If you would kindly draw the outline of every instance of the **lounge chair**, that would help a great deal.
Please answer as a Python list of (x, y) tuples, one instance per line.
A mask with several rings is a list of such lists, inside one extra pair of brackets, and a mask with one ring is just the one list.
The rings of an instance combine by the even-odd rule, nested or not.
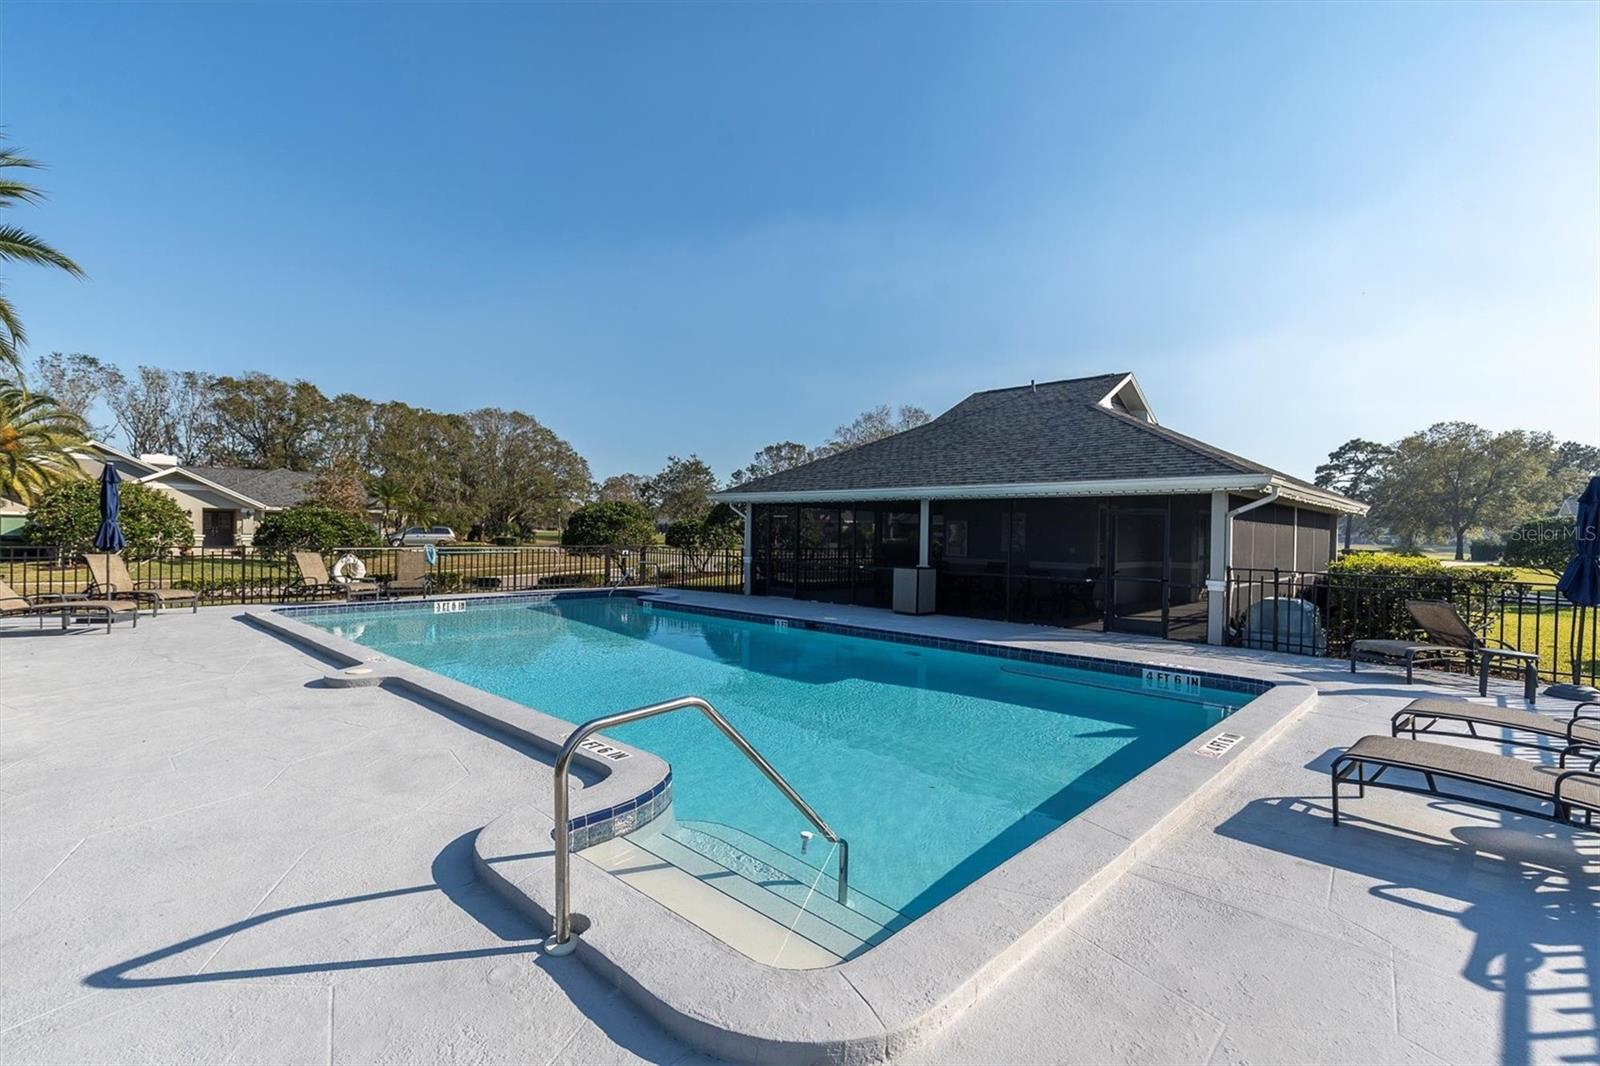
[[(1459, 746), (1375, 735), (1363, 737), (1335, 759), (1330, 770), (1334, 825), (1340, 824), (1340, 785), (1355, 784), (1360, 798), (1369, 786), (1416, 793), (1570, 824), (1573, 811), (1584, 812), (1583, 826), (1594, 829), (1594, 815), (1600, 812), (1600, 770), (1594, 763), (1587, 769), (1558, 768)], [(1535, 807), (1476, 795), (1447, 792), (1437, 786), (1441, 778), (1533, 800)], [(1423, 776), (1424, 786), (1397, 783), (1382, 776), (1392, 770), (1412, 771)]]
[[(1391, 736), (1407, 735), (1414, 740), (1422, 735), (1454, 737), (1545, 750), (1547, 746), (1538, 742), (1481, 734), (1477, 727), (1481, 725), (1496, 729), (1508, 729), (1558, 741), (1560, 751), (1560, 765), (1565, 767), (1568, 756), (1590, 748), (1600, 754), (1600, 703), (1580, 703), (1569, 720), (1512, 708), (1477, 704), (1462, 700), (1424, 698), (1412, 701), (1391, 717)], [(1586, 714), (1584, 708), (1596, 708), (1596, 713)], [(1450, 729), (1450, 725), (1460, 725), (1464, 729)]]
[(383, 586), (387, 595), (427, 595), (432, 591), (433, 581), (424, 550), (402, 550), (396, 552), (396, 574)]
[(1521, 664), (1524, 676), (1524, 698), (1531, 703), (1536, 701), (1538, 678), (1538, 654), (1512, 648), (1498, 641), (1492, 643), (1479, 635), (1462, 619), (1450, 603), (1442, 601), (1411, 600), (1405, 604), (1414, 621), (1427, 635), (1428, 641), (1412, 641), (1388, 639), (1364, 639), (1353, 641), (1350, 647), (1350, 671), (1354, 673), (1359, 658), (1402, 659), (1405, 663), (1407, 684), (1412, 683), (1414, 666), (1420, 663), (1450, 661), (1456, 656), (1464, 656), (1468, 667), (1477, 666), (1480, 696), (1487, 695), (1489, 671), (1494, 659), (1508, 659)]
[(363, 595), (376, 596), (383, 590), (377, 582), (361, 579), (353, 579), (347, 582), (340, 582), (332, 579), (321, 553), (309, 550), (299, 550), (291, 553), (299, 575), (298, 580), (287, 585), (283, 591), (286, 597), (326, 595), (358, 597)]
[(192, 612), (197, 611), (199, 594), (194, 591), (164, 586), (152, 581), (135, 581), (130, 575), (123, 557), (119, 554), (85, 554), (84, 559), (90, 572), (91, 590), (107, 600), (151, 604), (153, 613), (158, 615), (162, 606), (171, 603), (190, 605)]
[(111, 632), (112, 621), (131, 618), (133, 627), (137, 626), (137, 609), (126, 613), (115, 603), (105, 600), (93, 600), (73, 594), (61, 593), (47, 593), (26, 597), (19, 594), (4, 582), (0, 580), (0, 616), (34, 615), (39, 617), (41, 630), (46, 615), (60, 615), (62, 628), (65, 632), (72, 617), (95, 616), (104, 620), (107, 633)]

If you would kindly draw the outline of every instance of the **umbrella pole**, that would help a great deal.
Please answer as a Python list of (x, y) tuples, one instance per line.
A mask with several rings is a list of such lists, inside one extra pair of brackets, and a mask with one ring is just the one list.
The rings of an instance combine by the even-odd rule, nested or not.
[(1571, 658), (1571, 677), (1573, 686), (1581, 685), (1580, 674), (1580, 664), (1582, 659), (1585, 622), (1585, 608), (1580, 605), (1576, 607), (1577, 619)]

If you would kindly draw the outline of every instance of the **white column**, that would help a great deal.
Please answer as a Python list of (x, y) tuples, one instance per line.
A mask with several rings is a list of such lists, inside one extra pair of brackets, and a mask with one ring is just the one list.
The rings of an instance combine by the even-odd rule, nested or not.
[(931, 534), (930, 507), (931, 503), (930, 499), (925, 498), (920, 500), (919, 521), (919, 551), (918, 566), (923, 568), (930, 566), (930, 548)]
[(1209, 557), (1207, 579), (1208, 619), (1208, 643), (1219, 646), (1225, 642), (1226, 611), (1226, 578), (1231, 546), (1231, 532), (1228, 527), (1229, 494), (1225, 491), (1215, 491), (1211, 494), (1210, 513)]
[(744, 507), (742, 589), (744, 595), (751, 595), (753, 591), (753, 515), (754, 503), (748, 503)]

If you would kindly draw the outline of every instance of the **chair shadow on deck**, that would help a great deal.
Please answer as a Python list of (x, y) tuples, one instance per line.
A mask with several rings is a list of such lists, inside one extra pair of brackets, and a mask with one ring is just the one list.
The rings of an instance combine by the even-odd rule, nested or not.
[[(122, 990), (183, 986), (381, 968), (402, 967), (480, 958), (527, 956), (595, 1024), (619, 1045), (647, 1058), (659, 1049), (661, 1037), (651, 1024), (633, 1016), (612, 988), (575, 960), (546, 960), (540, 948), (546, 932), (502, 900), (479, 878), (472, 862), (477, 829), (455, 838), (436, 856), (430, 868), (431, 882), (288, 906), (253, 915), (104, 968), (82, 978), (84, 984), (97, 989)], [(292, 963), (139, 977), (139, 971), (179, 956), (210, 947), (215, 955), (236, 934), (281, 922), (289, 923), (281, 943), (296, 944), (292, 920), (313, 913), (439, 892), (503, 943), (493, 946), (347, 959), (316, 959)], [(488, 860), (505, 863), (530, 856), (512, 855)]]
[[(1465, 980), (1500, 995), (1502, 1045), (1497, 1059), (1512, 1063), (1547, 1060), (1600, 1063), (1600, 835), (1530, 817), (1497, 813), (1441, 799), (1426, 805), (1458, 822), (1443, 836), (1363, 819), (1359, 802), (1341, 809), (1342, 825), (1332, 826), (1326, 798), (1279, 797), (1254, 800), (1216, 828), (1219, 835), (1373, 880), (1368, 895), (1392, 905), (1455, 921), (1474, 938), (1459, 973)], [(1423, 955), (1425, 946), (1400, 944), (1397, 949)]]

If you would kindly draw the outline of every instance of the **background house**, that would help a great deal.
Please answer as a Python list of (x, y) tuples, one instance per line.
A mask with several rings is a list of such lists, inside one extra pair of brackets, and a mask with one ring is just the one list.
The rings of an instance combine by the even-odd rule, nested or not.
[[(180, 464), (174, 456), (153, 454), (135, 456), (96, 440), (72, 454), (85, 475), (98, 480), (105, 465), (113, 465), (124, 479), (169, 494), (190, 517), (196, 547), (221, 548), (251, 545), (259, 522), (265, 515), (307, 502), (307, 490), (318, 474), (284, 469), (258, 469)], [(28, 509), (12, 501), (0, 500), (0, 536), (15, 533), (27, 522)], [(381, 529), (381, 511), (376, 506), (369, 508), (368, 517), (374, 527)]]
[(233, 547), (251, 545), (259, 520), (265, 515), (306, 501), (305, 488), (317, 477), (313, 473), (280, 469), (270, 470), (182, 465), (171, 455), (147, 454), (134, 456), (99, 442), (92, 442), (74, 456), (88, 477), (99, 478), (104, 465), (114, 465), (123, 478), (169, 494), (190, 515), (196, 547)]
[(714, 497), (745, 510), (746, 592), (883, 607), (892, 605), (895, 570), (914, 567), (935, 570), (936, 610), (943, 613), (1222, 642), (1222, 584), (1230, 567), (1323, 570), (1335, 551), (1336, 518), (1342, 513), (1365, 513), (1365, 505), (1163, 427), (1132, 374), (1118, 373), (979, 392), (922, 426), (729, 489)]

